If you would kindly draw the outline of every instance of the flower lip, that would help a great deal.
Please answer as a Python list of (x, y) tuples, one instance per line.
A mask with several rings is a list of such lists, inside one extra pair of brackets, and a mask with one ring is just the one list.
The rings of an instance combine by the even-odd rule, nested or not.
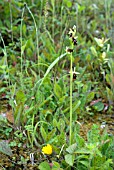
[(66, 53), (70, 54), (71, 53), (73, 52), (73, 49), (70, 48), (66, 46)]
[(74, 37), (76, 33), (76, 26), (74, 24), (73, 28), (71, 28), (69, 29), (69, 33), (68, 33), (70, 37)]
[(50, 155), (52, 154), (52, 146), (49, 144), (48, 144), (42, 148), (42, 152), (45, 154)]

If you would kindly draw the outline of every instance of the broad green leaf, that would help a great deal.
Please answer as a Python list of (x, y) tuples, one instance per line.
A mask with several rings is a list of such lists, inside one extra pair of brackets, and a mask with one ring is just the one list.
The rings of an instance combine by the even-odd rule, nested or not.
[(103, 39), (105, 38), (100, 39), (95, 37), (96, 38), (94, 38), (98, 45), (98, 46), (102, 48), (107, 41), (109, 41), (109, 39)]
[(54, 8), (55, 2), (55, 0), (51, 0), (51, 3)]
[(77, 156), (76, 159), (77, 161), (78, 159), (78, 161), (83, 159), (86, 160), (87, 159), (88, 161), (89, 157), (89, 154), (81, 154)]
[(107, 87), (106, 88), (108, 99), (111, 103), (114, 99), (114, 95), (112, 90)]
[(60, 86), (55, 82), (54, 87), (54, 92), (57, 97), (60, 98), (62, 97), (62, 90)]
[(67, 0), (65, 0), (63, 1), (65, 5), (69, 8), (72, 6), (72, 2)]
[(79, 5), (78, 6), (79, 12), (83, 11), (86, 7), (82, 5), (77, 4)]
[(27, 56), (30, 57), (33, 55), (33, 51), (29, 48), (27, 48), (26, 51)]
[(62, 168), (54, 167), (53, 166), (51, 170), (64, 170)]
[(40, 163), (39, 168), (41, 170), (51, 170), (50, 166), (48, 162), (44, 161), (45, 162)]
[(96, 154), (100, 156), (101, 158), (102, 156), (102, 154), (100, 150), (99, 151), (97, 147), (96, 152)]
[(53, 122), (53, 126), (56, 127), (57, 127), (57, 123), (58, 123), (56, 119), (54, 117)]
[(69, 153), (72, 154), (76, 151), (77, 144), (76, 143), (71, 145), (65, 150)]
[[(0, 125), (2, 125), (2, 123), (6, 123), (7, 125), (7, 118), (5, 117), (4, 116), (1, 112), (0, 117)], [(6, 116), (6, 115), (5, 114), (5, 116)]]
[(94, 104), (94, 109), (98, 111), (102, 111), (104, 108), (104, 104), (102, 102), (98, 102)]
[(55, 134), (56, 132), (56, 128), (54, 129), (50, 132), (48, 133), (47, 137), (47, 141), (51, 140)]
[(23, 35), (26, 36), (26, 26), (27, 25), (23, 24), (22, 31), (23, 31)]
[(61, 135), (57, 135), (58, 144), (61, 146), (62, 145), (64, 144), (62, 143), (66, 143), (66, 134), (63, 130), (60, 134)]
[(84, 165), (84, 166), (88, 168), (89, 166), (89, 161), (80, 161), (78, 162)]
[(7, 88), (3, 87), (0, 89), (0, 93), (4, 92), (6, 89)]
[[(90, 167), (90, 170), (95, 170), (95, 168), (94, 167)], [(100, 169), (98, 170), (102, 170), (104, 169)]]
[(20, 104), (18, 106), (17, 104), (14, 114), (14, 120), (16, 121), (14, 121), (17, 126), (19, 126), (20, 125), (22, 121), (20, 120), (23, 118), (22, 115), (23, 106), (24, 105)]
[(113, 164), (113, 160), (112, 159), (108, 159), (106, 162), (110, 164)]
[(1, 65), (0, 68), (1, 69), (0, 71), (2, 74), (1, 70), (2, 70), (4, 71), (7, 67), (7, 65)]
[(98, 55), (96, 49), (92, 46), (92, 47), (90, 48), (92, 53), (96, 58)]
[(0, 152), (2, 152), (4, 154), (9, 155), (7, 156), (12, 156), (12, 151), (7, 142), (5, 141), (0, 141)]
[(84, 93), (86, 93), (88, 89), (88, 85), (86, 84), (84, 84), (82, 91)]
[(60, 164), (58, 162), (52, 161), (53, 165), (53, 166), (52, 170), (60, 170)]
[(63, 103), (65, 100), (66, 96), (61, 96), (63, 97), (59, 98), (59, 103)]
[(29, 38), (26, 45), (26, 49), (30, 48), (32, 51), (36, 49), (35, 48), (34, 43), (32, 38)]
[(96, 38), (94, 38), (98, 45), (98, 46), (103, 47), (103, 40), (95, 37)]
[(73, 153), (78, 154), (91, 154), (91, 151), (85, 148), (82, 148), (77, 150)]
[(19, 103), (23, 103), (24, 104), (26, 100), (26, 97), (23, 91), (22, 90), (18, 90), (20, 91), (17, 91), (16, 96), (16, 101), (19, 105)]
[(73, 102), (73, 112), (80, 106), (81, 102), (79, 99), (78, 102), (77, 100), (74, 104)]
[(80, 135), (76, 134), (76, 140), (78, 147), (83, 147), (85, 143), (85, 141)]
[(50, 170), (64, 170), (61, 168), (57, 168), (59, 167), (55, 168), (57, 167), (52, 167), (52, 169)]
[(21, 48), (21, 54), (23, 54), (27, 44), (27, 40), (26, 42)]
[(94, 99), (95, 93), (96, 92), (90, 92), (87, 96), (87, 103), (90, 102)]
[(46, 141), (47, 137), (47, 135), (44, 128), (42, 127), (44, 126), (41, 126), (40, 131), (42, 136), (45, 141)]
[(72, 5), (72, 2), (71, 1), (67, 1), (67, 4), (66, 4), (69, 9)]
[(34, 106), (32, 106), (25, 111), (25, 115), (27, 115), (32, 112), (33, 112), (34, 108)]
[(63, 131), (65, 127), (65, 123), (63, 119), (60, 119), (58, 123), (57, 122), (57, 127), (60, 132)]
[(74, 155), (68, 154), (66, 156), (65, 154), (65, 159), (66, 163), (67, 163), (71, 166), (73, 166), (74, 162)]
[[(100, 137), (100, 134), (99, 133), (101, 132), (99, 131), (99, 126), (98, 125), (94, 124), (92, 126), (91, 130), (88, 131), (88, 133), (87, 133), (87, 138), (89, 143), (87, 146), (90, 149), (90, 148), (92, 149), (92, 148), (95, 148), (98, 141), (99, 142), (99, 137)], [(93, 142), (91, 143), (91, 142)], [(93, 143), (93, 144), (92, 144)]]
[(105, 77), (108, 84), (111, 84), (112, 80), (111, 82), (111, 75), (110, 74), (106, 74), (106, 76)]
[[(65, 56), (66, 56), (67, 53), (64, 53), (64, 54), (55, 59), (49, 67), (46, 72), (40, 84), (40, 86), (41, 86), (44, 80), (49, 73), (51, 69), (56, 65), (54, 64), (57, 64), (59, 60), (63, 58)], [(39, 80), (36, 84), (40, 82)]]
[(36, 80), (37, 78), (37, 74), (34, 70), (30, 68), (32, 74), (35, 78)]
[(83, 107), (81, 108), (85, 107), (86, 101), (86, 96), (85, 95), (81, 98), (81, 102), (80, 107)]

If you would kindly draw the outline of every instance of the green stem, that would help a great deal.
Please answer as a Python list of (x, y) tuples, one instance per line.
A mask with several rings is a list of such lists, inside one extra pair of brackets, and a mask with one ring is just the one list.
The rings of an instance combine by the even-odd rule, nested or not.
[(70, 146), (72, 143), (72, 81), (73, 77), (72, 64), (72, 54), (71, 52), (70, 59), (71, 57), (70, 68), (70, 137), (69, 135)]
[[(4, 58), (4, 64), (3, 65), (7, 67), (4, 69), (5, 78), (6, 77), (7, 77), (6, 74), (7, 75), (8, 72), (8, 78), (7, 78), (6, 79), (6, 80), (9, 84), (10, 85), (11, 84), (10, 79), (9, 70), (8, 61), (8, 57), (6, 48), (4, 40), (1, 33), (0, 32), (0, 37), (3, 44), (4, 50), (3, 48)], [(8, 83), (7, 86), (8, 88)], [(7, 70), (7, 71), (6, 72), (6, 70)]]
[(52, 4), (53, 8), (53, 16), (52, 23), (53, 21), (52, 26), (52, 31), (53, 43), (54, 41), (54, 30), (55, 32), (54, 28), (54, 24), (55, 12), (55, 0), (54, 0)]
[[(33, 149), (34, 136), (34, 133), (32, 133), (31, 145)], [(34, 115), (33, 113), (32, 124), (32, 131), (34, 128)]]
[(39, 65), (39, 47), (38, 49), (39, 45), (38, 32), (36, 21), (33, 14), (28, 6), (26, 4), (26, 9), (27, 7), (28, 11), (30, 14), (33, 20), (35, 29), (36, 31), (36, 49), (38, 62)]
[[(25, 6), (22, 11), (21, 21), (20, 32), (20, 36), (21, 50), (21, 80), (22, 80), (23, 66), (23, 52), (22, 48), (23, 44), (22, 37), (22, 28), (23, 20), (25, 8)], [(21, 81), (21, 83), (22, 83), (22, 82)]]
[(12, 13), (12, 6), (10, 1), (9, 3), (10, 15), (11, 28), (11, 37), (13, 43), (13, 26)]

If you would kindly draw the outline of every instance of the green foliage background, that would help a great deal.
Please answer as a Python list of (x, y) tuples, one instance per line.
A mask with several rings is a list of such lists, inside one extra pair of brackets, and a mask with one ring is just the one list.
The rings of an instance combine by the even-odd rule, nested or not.
[[(105, 131), (107, 135), (103, 134), (100, 140), (100, 135), (101, 131), (98, 129), (97, 125), (93, 125), (91, 131), (87, 133), (87, 141), (80, 136), (80, 124), (78, 121), (94, 116), (99, 113), (109, 115), (113, 115), (114, 103), (114, 22), (114, 0), (96, 0), (92, 1), (74, 0), (69, 1), (67, 0), (28, 0), (24, 1), (19, 0), (0, 1), (0, 96), (0, 109), (2, 114), (5, 108), (7, 111), (12, 110), (14, 121), (12, 123), (5, 114), (5, 119), (0, 115), (1, 140), (11, 139), (10, 146), (20, 148), (25, 144), (26, 148), (33, 149), (35, 154), (34, 148), (40, 148), (49, 142), (53, 147), (55, 155), (48, 158), (41, 154), (39, 150), (40, 158), (36, 153), (35, 160), (40, 160), (37, 164), (41, 170), (46, 168), (51, 169), (46, 160), (53, 163), (53, 170), (69, 168), (71, 166), (80, 170), (90, 169), (91, 170), (104, 168), (103, 170), (107, 169), (112, 170), (112, 161), (114, 157), (113, 152), (113, 138), (108, 136), (107, 131)], [(70, 56), (65, 54), (66, 46), (70, 46), (68, 34), (69, 29), (73, 27), (75, 24), (77, 28), (78, 43), (72, 54), (73, 66), (73, 72), (77, 74), (76, 79), (73, 80), (73, 94), (72, 96), (73, 104), (72, 108), (73, 112), (73, 126), (72, 141), (73, 145), (68, 146), (69, 128), (69, 112), (70, 108), (69, 104), (70, 96), (69, 92), (70, 88), (70, 80), (69, 76), (70, 68)], [(0, 152), (7, 153), (8, 145), (5, 150), (0, 148)], [(26, 165), (28, 158), (24, 160)], [(100, 160), (104, 166), (100, 165)], [(21, 163), (23, 162), (23, 157)]]

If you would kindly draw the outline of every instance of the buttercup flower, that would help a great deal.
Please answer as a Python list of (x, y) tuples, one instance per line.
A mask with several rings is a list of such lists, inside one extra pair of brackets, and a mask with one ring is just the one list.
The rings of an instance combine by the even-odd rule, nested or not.
[(45, 154), (50, 155), (52, 154), (52, 146), (49, 144), (48, 144), (42, 148), (42, 152)]

